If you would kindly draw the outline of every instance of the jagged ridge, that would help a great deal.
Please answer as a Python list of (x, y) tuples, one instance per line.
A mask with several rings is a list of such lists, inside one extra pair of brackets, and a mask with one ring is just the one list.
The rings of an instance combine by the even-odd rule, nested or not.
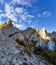
[[(8, 22), (4, 25), (3, 23), (4, 26), (1, 27), (0, 34), (0, 50), (2, 49), (1, 53), (0, 51), (0, 56), (1, 58), (0, 57), (1, 61), (0, 64), (2, 65), (6, 64), (4, 65), (8, 64), (6, 65), (18, 65), (16, 64), (21, 65), (26, 65), (24, 64), (29, 65), (43, 65), (41, 64), (45, 65), (48, 64), (46, 65), (51, 65), (51, 63), (48, 63), (44, 58), (44, 60), (39, 57), (36, 57), (34, 54), (34, 49), (35, 51), (37, 47), (38, 48), (39, 45), (42, 49), (47, 49), (45, 48), (49, 45), (47, 44), (50, 43), (50, 40), (53, 45), (55, 44), (54, 41), (48, 38), (48, 34), (45, 29), (44, 29), (37, 31), (35, 29), (29, 28), (23, 31), (21, 31), (13, 26), (13, 25), (10, 21), (8, 24)], [(20, 44), (18, 43), (23, 43), (23, 45), (18, 45)], [(25, 43), (26, 47), (23, 46), (24, 44)], [(53, 52), (54, 48), (53, 47), (53, 50), (51, 49)], [(6, 60), (3, 60), (4, 58)], [(22, 42), (23, 40), (24, 42)], [(3, 59), (1, 59), (2, 57)], [(19, 42), (18, 41), (19, 39)]]
[(12, 23), (11, 19), (8, 20), (8, 21), (1, 25), (0, 24), (0, 29), (1, 29)]

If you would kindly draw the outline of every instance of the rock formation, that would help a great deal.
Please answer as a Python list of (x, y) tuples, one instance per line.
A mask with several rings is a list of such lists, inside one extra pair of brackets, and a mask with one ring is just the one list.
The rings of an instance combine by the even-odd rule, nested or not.
[[(52, 50), (50, 46), (47, 45), (52, 43), (50, 43), (50, 39), (53, 43), (54, 42), (51, 38), (46, 31), (46, 29), (45, 28), (41, 30), (36, 31), (35, 29), (29, 28), (23, 31), (20, 30), (13, 26), (12, 22), (9, 18), (9, 21), (1, 25), (0, 26), (0, 65), (52, 65), (52, 63), (50, 63), (46, 60), (43, 58), (43, 59), (37, 55), (33, 52), (32, 53), (33, 49), (31, 52), (32, 47), (34, 50), (34, 48), (39, 46), (43, 48), (43, 49), (47, 47), (48, 46), (50, 50), (51, 50), (53, 51), (54, 47), (53, 49), (54, 45), (52, 46), (51, 44), (52, 48)], [(27, 46), (21, 45), (18, 43), (23, 43), (24, 44), (25, 42), (26, 45)], [(17, 40), (21, 41), (17, 43), (16, 39)], [(22, 42), (23, 40), (24, 42)]]
[(9, 19), (8, 21), (1, 25), (0, 24), (0, 29), (1, 29), (12, 23), (13, 22)]
[(41, 38), (48, 40), (52, 38), (49, 36), (48, 35), (46, 30), (44, 26), (42, 29), (43, 30), (36, 30), (38, 34), (39, 34)]
[[(0, 26), (0, 27), (3, 26), (3, 28), (1, 28), (2, 33), (5, 34), (6, 36), (10, 36), (21, 31), (20, 30), (13, 26), (12, 21), (9, 19), (8, 21)], [(5, 25), (4, 24), (5, 24)], [(3, 25), (4, 25), (4, 26)]]

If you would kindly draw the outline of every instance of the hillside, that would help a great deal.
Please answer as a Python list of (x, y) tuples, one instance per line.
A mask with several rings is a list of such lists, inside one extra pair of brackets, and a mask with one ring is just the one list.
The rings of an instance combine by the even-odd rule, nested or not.
[[(56, 44), (56, 41), (52, 40), (55, 38), (52, 37), (51, 39), (51, 35), (48, 34), (50, 33), (47, 33), (45, 28), (44, 28), (41, 30), (36, 30), (32, 28), (27, 28), (26, 30), (22, 31), (13, 26), (12, 22), (9, 18), (9, 21), (1, 25), (0, 26), (0, 65), (55, 65), (56, 64), (55, 60), (51, 60), (53, 59), (55, 57), (56, 60), (55, 54), (52, 53), (54, 52), (56, 48), (55, 49), (56, 45), (55, 47)], [(52, 54), (52, 56), (51, 55), (48, 57), (49, 53)], [(49, 61), (48, 59), (50, 57)], [(53, 58), (53, 54), (54, 56)], [(47, 60), (46, 58), (47, 56)]]

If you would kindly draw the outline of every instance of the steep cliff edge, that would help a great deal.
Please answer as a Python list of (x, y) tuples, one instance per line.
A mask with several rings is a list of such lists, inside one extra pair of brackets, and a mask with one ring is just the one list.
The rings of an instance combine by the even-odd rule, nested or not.
[(12, 22), (9, 18), (9, 20), (1, 25), (0, 24), (0, 29), (1, 29), (5, 27), (10, 24), (12, 24)]
[(20, 32), (20, 30), (13, 26), (12, 21), (9, 19), (7, 22), (1, 25), (0, 24), (1, 29), (0, 29), (4, 35), (5, 34), (6, 36), (10, 36), (15, 34), (19, 32)]

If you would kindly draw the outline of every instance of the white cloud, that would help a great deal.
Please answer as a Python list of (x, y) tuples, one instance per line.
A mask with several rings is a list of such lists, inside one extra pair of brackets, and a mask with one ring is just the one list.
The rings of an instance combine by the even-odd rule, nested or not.
[(0, 26), (2, 22), (0, 20)]
[(26, 10), (27, 9), (22, 8), (24, 7), (19, 8), (21, 7), (17, 7), (16, 9), (15, 7), (15, 12), (18, 14), (20, 18), (20, 22), (24, 21), (25, 22), (29, 22), (30, 19), (30, 22), (33, 17), (34, 19), (34, 16), (29, 14)]
[(3, 12), (0, 8), (0, 13), (2, 13)]
[(17, 24), (13, 23), (14, 26), (22, 30), (25, 30), (26, 28), (27, 27), (23, 24)]
[(15, 12), (17, 12), (19, 14), (23, 14), (25, 11), (23, 7), (17, 7), (16, 9), (15, 7)]
[(18, 28), (22, 28), (24, 26), (21, 24), (17, 24), (13, 25), (16, 26)]
[(0, 17), (5, 17), (5, 14), (3, 12), (1, 15), (0, 13)]
[(0, 3), (4, 3), (4, 1), (2, 0), (0, 0)]
[(45, 11), (41, 14), (44, 16), (48, 14), (48, 13), (49, 12)]
[(34, 19), (34, 16), (27, 13), (26, 15), (26, 11), (25, 13), (20, 15), (21, 20), (28, 23), (33, 21), (31, 21), (32, 19), (33, 17)]
[[(10, 18), (11, 20), (17, 23), (19, 22), (20, 24), (18, 24), (16, 25), (18, 28), (22, 28), (23, 29), (23, 28), (25, 29), (25, 26), (23, 24), (24, 22), (27, 22), (28, 24), (31, 24), (32, 21), (32, 18), (34, 18), (34, 15), (30, 15), (24, 7), (15, 7), (12, 5), (11, 4), (5, 3), (5, 9), (4, 12), (2, 10), (0, 10), (1, 13), (0, 13), (0, 21), (2, 17), (7, 17), (7, 18)], [(16, 1), (16, 0), (15, 0)], [(1, 22), (1, 21), (0, 22)]]
[(39, 17), (41, 17), (41, 14), (36, 15)]
[(0, 0), (0, 3), (3, 3), (4, 5), (5, 2), (10, 4), (11, 5), (15, 5), (16, 4), (24, 6), (24, 5), (28, 6), (32, 6), (32, 3), (34, 3), (38, 0), (7, 0), (9, 1), (4, 0)]
[(13, 21), (17, 22), (16, 14), (15, 14), (13, 6), (11, 6), (6, 3), (5, 4), (5, 13), (6, 11), (5, 16), (9, 18)]
[(48, 17), (52, 14), (50, 13), (52, 12), (46, 11), (42, 12), (40, 15), (40, 13), (36, 16), (39, 17)]
[(50, 16), (51, 12), (45, 11), (42, 13), (42, 15), (47, 17)]
[(17, 18), (19, 17), (20, 19), (18, 20), (22, 22), (22, 21), (26, 22), (25, 21), (27, 22), (33, 18), (34, 18), (34, 16), (29, 14), (23, 7), (16, 7), (14, 10), (14, 7), (9, 5), (9, 3), (8, 5), (6, 2), (5, 7), (6, 16), (12, 20), (16, 22), (17, 22)]
[(34, 18), (34, 16), (29, 14), (25, 17)]
[(50, 12), (45, 16), (48, 17), (51, 15), (51, 12)]
[(10, 4), (15, 4), (24, 5), (31, 6), (31, 4), (32, 0), (12, 0)]

